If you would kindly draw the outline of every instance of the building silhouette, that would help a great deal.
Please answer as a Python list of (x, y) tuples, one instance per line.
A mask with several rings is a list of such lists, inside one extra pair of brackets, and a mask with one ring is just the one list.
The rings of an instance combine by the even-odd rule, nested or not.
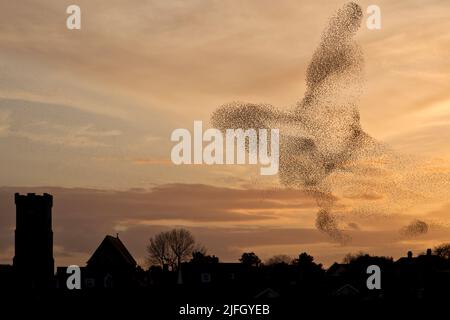
[(51, 287), (53, 282), (54, 269), (53, 246), (52, 215), (53, 197), (49, 194), (38, 195), (31, 193), (25, 195), (15, 194), (16, 214), (15, 247), (15, 255), (13, 259), (14, 272), (19, 285), (26, 287), (39, 288)]
[[(71, 274), (67, 267), (60, 266), (54, 275), (52, 216), (53, 197), (49, 194), (38, 195), (31, 193), (24, 195), (15, 193), (16, 211), (15, 254), (12, 265), (0, 265), (0, 291), (11, 292), (18, 288), (53, 288), (58, 290), (43, 290), (61, 301), (84, 297), (84, 302), (103, 297), (108, 301), (106, 306), (112, 306), (109, 300), (116, 293), (118, 303), (128, 300), (146, 303), (152, 301), (159, 306), (162, 302), (184, 303), (189, 299), (193, 301), (229, 301), (231, 296), (235, 301), (269, 300), (284, 304), (282, 310), (297, 312), (297, 301), (317, 301), (340, 304), (345, 301), (351, 304), (371, 302), (380, 305), (392, 302), (437, 300), (450, 298), (450, 258), (436, 254), (430, 249), (414, 258), (412, 252), (395, 261), (392, 257), (382, 257), (365, 254), (357, 255), (343, 263), (335, 263), (327, 269), (314, 262), (314, 258), (303, 252), (291, 263), (281, 262), (270, 264), (229, 263), (220, 262), (218, 257), (195, 253), (189, 262), (183, 262), (179, 269), (169, 269), (167, 264), (152, 266), (146, 270), (141, 268), (118, 236), (106, 235), (85, 265), (79, 267), (81, 290), (68, 290), (67, 281)], [(373, 290), (367, 286), (368, 266), (377, 265), (381, 271), (381, 289)], [(105, 289), (128, 289), (124, 290), (109, 290)], [(294, 309), (283, 309), (290, 306)]]
[(107, 235), (88, 261), (87, 260), (86, 272), (94, 282), (95, 287), (112, 288), (120, 288), (132, 286), (134, 283), (137, 264), (135, 260), (129, 252), (118, 236), (115, 237)]
[[(107, 235), (103, 240), (87, 262), (86, 266), (80, 267), (81, 273), (81, 285), (82, 289), (128, 288), (137, 286), (137, 282), (138, 268), (137, 263), (118, 236)], [(62, 267), (57, 267), (56, 278), (56, 284), (57, 288), (66, 288), (66, 283), (68, 275), (66, 266)]]

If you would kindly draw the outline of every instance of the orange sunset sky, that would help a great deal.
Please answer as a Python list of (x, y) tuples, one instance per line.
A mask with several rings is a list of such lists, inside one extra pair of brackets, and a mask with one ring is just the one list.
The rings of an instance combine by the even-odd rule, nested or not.
[[(211, 114), (218, 106), (234, 101), (268, 103), (287, 110), (303, 97), (306, 89), (305, 75), (308, 64), (329, 18), (346, 2), (323, 0), (148, 0), (110, 1), (20, 0), (0, 3), (0, 263), (11, 263), (14, 252), (14, 192), (48, 192), (54, 195), (53, 224), (56, 265), (84, 264), (106, 234), (118, 233), (137, 260), (144, 265), (147, 239), (158, 232), (175, 226), (188, 228), (200, 242), (223, 261), (237, 261), (242, 251), (254, 251), (264, 260), (275, 254), (296, 255), (304, 250), (326, 265), (341, 260), (346, 253), (361, 251), (398, 258), (410, 250), (418, 253), (450, 239), (450, 1), (444, 0), (357, 1), (364, 11), (363, 23), (356, 36), (364, 55), (364, 82), (359, 104), (362, 128), (391, 151), (388, 158), (361, 160), (358, 164), (368, 175), (351, 175), (342, 170), (331, 177), (340, 227), (353, 239), (344, 245), (335, 242), (315, 228), (316, 202), (303, 190), (285, 189), (276, 178), (259, 175), (259, 167), (246, 165), (211, 166), (199, 165), (174, 166), (170, 160), (170, 133), (177, 128), (192, 128), (194, 119), (208, 123)], [(82, 30), (67, 30), (65, 8), (74, 2), (82, 8)], [(382, 30), (369, 30), (365, 27), (366, 7), (375, 3), (381, 8)], [(418, 219), (428, 225), (427, 233), (406, 236), (401, 230)]]

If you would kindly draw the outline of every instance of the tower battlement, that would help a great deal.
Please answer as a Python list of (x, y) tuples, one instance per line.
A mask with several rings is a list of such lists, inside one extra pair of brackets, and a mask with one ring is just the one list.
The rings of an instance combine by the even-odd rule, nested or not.
[(26, 195), (22, 195), (19, 193), (15, 193), (15, 204), (18, 205), (33, 205), (40, 204), (44, 205), (44, 204), (51, 207), (53, 206), (53, 196), (47, 193), (45, 193), (42, 195), (37, 195), (34, 193), (27, 193)]

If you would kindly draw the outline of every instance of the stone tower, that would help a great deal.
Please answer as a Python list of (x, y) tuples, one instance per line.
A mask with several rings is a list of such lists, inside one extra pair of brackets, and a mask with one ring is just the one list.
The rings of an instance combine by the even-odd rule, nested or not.
[(45, 193), (41, 196), (30, 193), (23, 195), (15, 193), (16, 215), (15, 246), (15, 255), (13, 261), (14, 268), (18, 283), (25, 287), (44, 288), (52, 286), (54, 271), (53, 246), (52, 217), (52, 211), (53, 199), (52, 195)]

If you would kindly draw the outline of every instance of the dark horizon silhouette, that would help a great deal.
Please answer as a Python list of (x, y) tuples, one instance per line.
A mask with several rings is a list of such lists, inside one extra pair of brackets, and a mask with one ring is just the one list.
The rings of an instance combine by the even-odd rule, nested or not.
[[(232, 263), (222, 263), (219, 258), (200, 251), (192, 252), (192, 259), (171, 267), (164, 263), (159, 266), (153, 265), (146, 270), (139, 266), (118, 235), (106, 235), (85, 265), (80, 263), (82, 290), (97, 289), (147, 289), (177, 286), (193, 288), (214, 288), (245, 287), (246, 297), (260, 297), (266, 295), (277, 298), (287, 294), (292, 295), (292, 288), (297, 288), (297, 295), (307, 289), (313, 292), (315, 296), (366, 298), (376, 299), (397, 296), (400, 291), (403, 297), (418, 299), (448, 292), (450, 277), (450, 261), (445, 253), (440, 252), (440, 256), (436, 255), (429, 248), (425, 254), (414, 257), (410, 250), (406, 256), (397, 260), (387, 257), (380, 257), (363, 254), (348, 257), (344, 263), (336, 262), (327, 269), (314, 262), (314, 258), (305, 252), (293, 261), (276, 261), (266, 265), (252, 252), (243, 254), (240, 262)], [(0, 277), (2, 286), (12, 289), (25, 288), (67, 290), (66, 282), (68, 277), (67, 266), (58, 266), (54, 274), (52, 218), (53, 196), (49, 194), (37, 195), (33, 193), (22, 195), (15, 193), (16, 211), (16, 251), (13, 265), (0, 265)], [(366, 268), (370, 265), (378, 265), (382, 270), (382, 288), (378, 290), (368, 290), (366, 286), (367, 273)]]
[[(342, 263), (336, 262), (327, 269), (314, 262), (314, 258), (305, 252), (299, 254), (298, 258), (287, 263), (283, 257), (275, 259), (269, 264), (263, 264), (254, 252), (244, 252), (239, 263), (220, 262), (220, 258), (207, 254), (202, 248), (192, 252), (190, 260), (172, 264), (154, 265), (145, 270), (139, 266), (118, 235), (106, 235), (85, 265), (79, 265), (81, 289), (69, 289), (67, 284), (69, 279), (68, 266), (57, 266), (55, 274), (53, 269), (52, 226), (51, 222), (53, 197), (49, 194), (39, 195), (30, 193), (26, 195), (15, 194), (17, 223), (16, 230), (16, 252), (13, 265), (0, 265), (0, 293), (5, 306), (21, 302), (36, 310), (71, 309), (71, 314), (85, 317), (87, 312), (115, 317), (122, 313), (140, 316), (145, 309), (153, 316), (161, 315), (165, 319), (180, 319), (181, 312), (200, 306), (208, 306), (220, 316), (233, 305), (240, 306), (265, 306), (270, 312), (264, 319), (284, 319), (297, 315), (306, 315), (311, 312), (348, 318), (369, 310), (373, 314), (384, 315), (394, 309), (404, 314), (413, 310), (404, 306), (414, 305), (414, 311), (423, 310), (429, 313), (428, 304), (440, 305), (450, 298), (450, 260), (445, 245), (435, 255), (430, 248), (422, 255), (414, 257), (411, 251), (406, 256), (397, 260), (365, 254), (350, 256)], [(371, 265), (379, 266), (381, 271), (381, 289), (369, 289), (366, 282), (368, 277), (367, 268)], [(233, 318), (239, 319), (249, 315), (235, 314)], [(349, 310), (353, 310), (353, 315), (349, 315)]]

